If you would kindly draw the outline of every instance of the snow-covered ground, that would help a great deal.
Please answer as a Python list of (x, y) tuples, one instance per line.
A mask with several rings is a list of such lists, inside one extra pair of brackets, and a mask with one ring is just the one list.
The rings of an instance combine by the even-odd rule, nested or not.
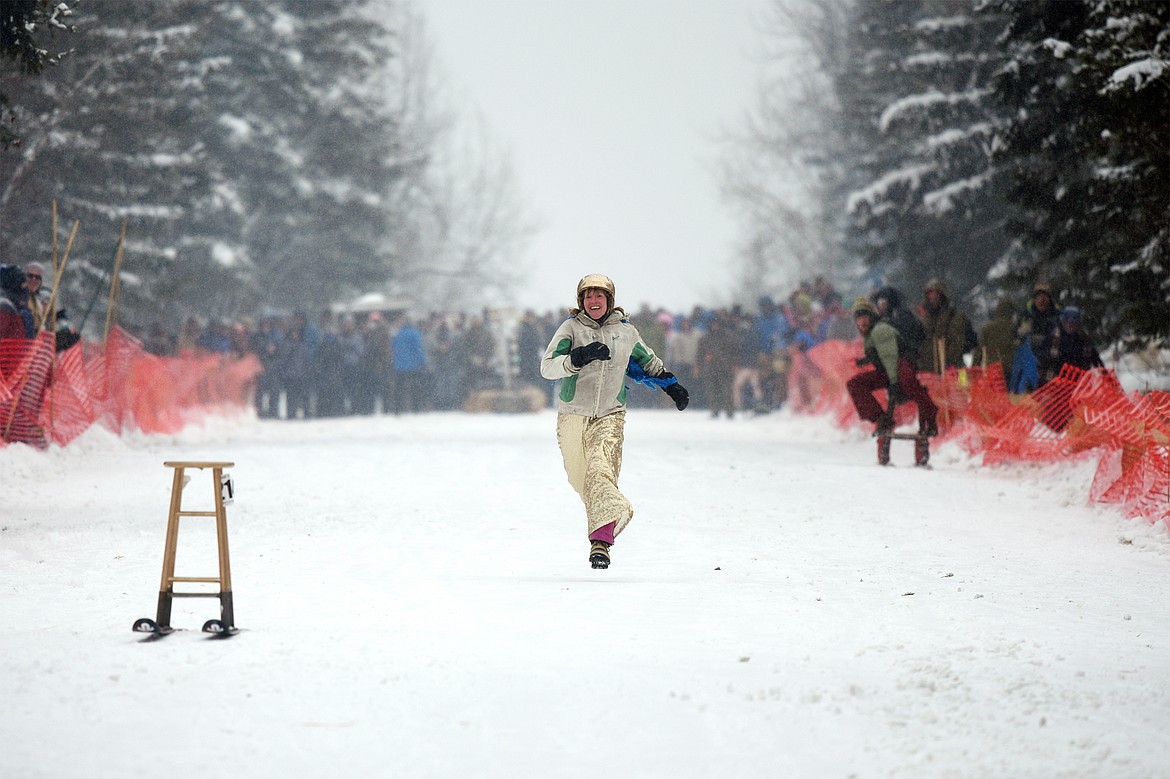
[[(931, 471), (911, 467), (911, 444), (895, 445), (893, 468), (875, 466), (873, 439), (832, 429), (825, 420), (789, 416), (713, 421), (701, 412), (630, 411), (622, 485), (637, 511), (606, 572), (589, 569), (582, 508), (562, 475), (551, 412), (521, 416), (435, 415), (311, 422), (218, 420), (175, 437), (116, 437), (95, 429), (65, 450), (0, 449), (5, 491), (0, 517), (0, 776), (8, 778), (165, 776), (332, 777), (1164, 777), (1170, 762), (1170, 619), (1170, 541), (1165, 530), (1086, 503), (1093, 465), (984, 469), (954, 446), (940, 446)], [(238, 637), (212, 641), (197, 629), (217, 612), (215, 600), (176, 600), (173, 623), (184, 631), (151, 643), (129, 630), (136, 617), (154, 616), (170, 486), (167, 459), (231, 459), (238, 497), (228, 510)], [(189, 517), (180, 534), (178, 575), (215, 575), (211, 522)], [(196, 509), (210, 488), (210, 472), (194, 472), (183, 507)]]

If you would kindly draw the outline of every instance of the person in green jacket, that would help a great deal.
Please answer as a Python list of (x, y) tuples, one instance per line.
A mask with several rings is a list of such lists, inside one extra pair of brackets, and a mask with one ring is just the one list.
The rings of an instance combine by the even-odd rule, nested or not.
[[(925, 386), (919, 382), (913, 363), (900, 353), (899, 335), (892, 325), (880, 319), (874, 306), (866, 297), (858, 297), (852, 307), (856, 328), (864, 340), (865, 356), (858, 360), (858, 366), (873, 365), (872, 369), (857, 374), (845, 384), (861, 420), (876, 424), (875, 434), (892, 433), (894, 426), (894, 408), (901, 402), (914, 401), (918, 407), (919, 434), (932, 436), (938, 434), (937, 419), (938, 410)], [(887, 389), (889, 401), (888, 407), (883, 409), (873, 393), (880, 389)]]
[(598, 273), (583, 277), (577, 285), (577, 305), (555, 333), (541, 360), (541, 374), (545, 379), (561, 381), (558, 406), (557, 439), (569, 481), (585, 505), (592, 568), (608, 568), (611, 545), (633, 517), (633, 507), (616, 485), (621, 468), (627, 393), (625, 382), (627, 375), (641, 383), (660, 388), (667, 393), (681, 412), (689, 403), (689, 394), (671, 373), (666, 371), (660, 358), (647, 346), (622, 309), (615, 306), (615, 287), (611, 279)]
[(976, 339), (965, 314), (954, 307), (951, 302), (946, 284), (941, 279), (933, 278), (925, 285), (922, 323), (925, 336), (921, 346), (917, 365), (921, 370), (937, 374), (943, 373), (948, 368), (964, 368), (963, 355), (975, 346)]
[(1005, 379), (1011, 376), (1013, 359), (1018, 343), (1015, 334), (1015, 309), (1009, 300), (1002, 300), (997, 304), (993, 319), (981, 329), (979, 334), (980, 362), (984, 368), (996, 363), (1001, 363)]

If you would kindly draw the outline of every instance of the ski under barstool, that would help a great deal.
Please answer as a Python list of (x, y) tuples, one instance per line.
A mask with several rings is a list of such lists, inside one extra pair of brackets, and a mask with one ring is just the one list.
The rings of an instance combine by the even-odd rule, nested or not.
[[(233, 462), (195, 461), (168, 461), (163, 464), (174, 471), (156, 619), (141, 618), (134, 623), (133, 630), (160, 637), (174, 631), (170, 623), (173, 598), (182, 597), (218, 597), (220, 604), (220, 618), (208, 620), (202, 627), (203, 631), (219, 637), (234, 635), (239, 630), (235, 627), (225, 509), (225, 490), (230, 494), (233, 487), (230, 477), (225, 478), (223, 469), (235, 466)], [(174, 575), (180, 517), (214, 517), (216, 523), (219, 575), (215, 577), (182, 577)], [(185, 485), (185, 469), (211, 469), (214, 499), (214, 510), (191, 511), (182, 509), (182, 491)], [(174, 583), (211, 583), (219, 585), (219, 592), (174, 592)]]
[(915, 440), (915, 465), (919, 467), (928, 467), (930, 455), (929, 444), (929, 437), (924, 434), (885, 432), (887, 433), (875, 433), (877, 440), (877, 448), (878, 464), (883, 465), (888, 465), (890, 460), (890, 449), (892, 440)]

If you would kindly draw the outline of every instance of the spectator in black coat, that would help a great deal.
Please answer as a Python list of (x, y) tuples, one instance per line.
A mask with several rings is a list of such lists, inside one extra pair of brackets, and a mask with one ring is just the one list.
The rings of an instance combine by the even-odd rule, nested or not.
[(25, 286), (26, 277), (22, 269), (14, 265), (0, 265), (0, 339), (26, 339), (32, 337), (28, 330), (27, 323), (31, 318), (26, 305), (27, 293)]
[(1050, 380), (1059, 372), (1060, 364), (1058, 360), (1057, 345), (1061, 330), (1060, 321), (1060, 310), (1057, 306), (1050, 286), (1044, 282), (1038, 282), (1034, 288), (1033, 293), (1017, 331), (1018, 339), (1027, 341), (1035, 358), (1040, 385)]
[[(898, 332), (899, 352), (901, 357), (910, 361), (913, 367), (918, 368), (919, 354), (926, 337), (925, 331), (921, 322), (904, 304), (902, 295), (896, 287), (886, 286), (874, 293), (871, 298), (879, 319), (891, 325)], [(848, 327), (856, 336), (856, 330), (851, 320)]]
[(1082, 313), (1076, 307), (1068, 306), (1061, 311), (1059, 318), (1061, 331), (1057, 341), (1056, 370), (1058, 374), (1065, 364), (1085, 370), (1089, 370), (1096, 367), (1103, 367), (1103, 363), (1096, 348), (1084, 330)]

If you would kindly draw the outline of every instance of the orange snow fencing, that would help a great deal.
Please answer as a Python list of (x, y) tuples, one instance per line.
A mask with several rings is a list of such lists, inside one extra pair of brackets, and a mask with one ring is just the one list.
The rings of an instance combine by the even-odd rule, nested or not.
[[(973, 455), (981, 455), (984, 464), (1065, 462), (1087, 458), (1099, 459), (1089, 494), (1092, 501), (1120, 504), (1125, 515), (1170, 525), (1170, 392), (1125, 393), (1111, 370), (1085, 371), (1066, 365), (1059, 376), (1028, 395), (1009, 395), (1001, 366), (995, 363), (986, 369), (950, 369), (943, 375), (919, 374), (939, 409), (940, 440), (953, 440)], [(827, 341), (806, 353), (819, 372), (820, 393), (810, 413), (829, 415), (838, 427), (862, 426), (844, 384), (860, 370), (855, 362), (862, 352), (860, 342)], [(896, 417), (899, 424), (911, 422), (917, 414), (912, 403), (898, 406)]]
[[(1125, 515), (1170, 524), (1170, 392), (1125, 393), (1111, 371), (1084, 371), (1066, 366), (1059, 376), (1029, 395), (1009, 396), (999, 364), (987, 369), (948, 370), (945, 375), (919, 374), (939, 408), (940, 440), (953, 440), (987, 464), (1018, 462), (1056, 463), (1094, 457), (1099, 460), (1090, 491), (1092, 501), (1120, 504)], [(54, 336), (44, 332), (35, 340), (0, 340), (0, 445), (18, 441), (39, 447), (68, 444), (95, 423), (117, 433), (129, 428), (151, 433), (174, 433), (210, 414), (238, 411), (250, 406), (260, 365), (255, 356), (195, 355), (160, 357), (145, 352), (140, 342), (121, 329), (114, 328), (104, 350), (83, 342), (54, 357)], [(860, 342), (828, 341), (801, 355), (790, 377), (789, 397), (796, 411), (829, 416), (841, 428), (862, 426), (844, 385), (859, 370), (855, 362), (861, 354)], [(902, 404), (897, 411), (898, 424), (910, 423), (916, 414), (912, 404)]]
[(54, 335), (42, 332), (35, 340), (0, 340), (0, 445), (19, 442), (42, 448), (51, 444), (66, 445), (96, 423), (118, 434), (127, 428), (149, 433), (175, 433), (209, 415), (241, 410), (251, 405), (255, 379), (262, 369), (255, 356), (201, 355), (162, 357), (147, 353), (137, 339), (119, 328), (112, 329), (104, 349), (82, 342), (54, 356)]

